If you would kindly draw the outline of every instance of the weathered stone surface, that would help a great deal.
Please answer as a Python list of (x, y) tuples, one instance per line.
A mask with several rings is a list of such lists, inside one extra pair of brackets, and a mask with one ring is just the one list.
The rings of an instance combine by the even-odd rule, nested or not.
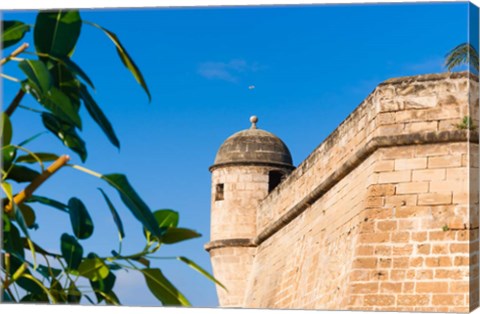
[[(212, 241), (209, 248), (215, 275), (233, 290), (219, 291), (220, 305), (259, 308), (327, 309), (403, 311), (453, 311), (465, 310), (478, 303), (478, 207), (478, 78), (468, 73), (445, 73), (392, 79), (380, 84), (345, 121), (272, 191), (268, 193), (268, 172), (273, 168), (267, 163), (231, 165), (214, 169), (212, 175)], [(214, 202), (215, 184), (225, 181), (225, 200)], [(474, 131), (457, 127), (466, 115), (471, 114), (474, 121)]]
[(260, 129), (252, 128), (237, 133), (228, 138), (221, 146), (218, 152), (211, 170), (223, 165), (236, 164), (234, 165), (247, 164), (255, 164), (260, 163), (278, 165), (293, 169), (291, 155), (286, 145), (277, 137), (271, 133)]

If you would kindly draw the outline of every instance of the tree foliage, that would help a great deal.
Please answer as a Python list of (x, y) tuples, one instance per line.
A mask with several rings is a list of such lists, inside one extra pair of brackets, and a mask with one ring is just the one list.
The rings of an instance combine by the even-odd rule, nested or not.
[[(136, 191), (125, 175), (120, 173), (102, 174), (79, 165), (71, 164), (68, 156), (45, 151), (33, 152), (28, 147), (29, 142), (37, 140), (38, 134), (18, 144), (12, 143), (13, 126), (10, 119), (18, 107), (38, 112), (45, 129), (60, 141), (65, 147), (78, 155), (84, 163), (88, 155), (86, 144), (78, 132), (83, 126), (79, 110), (83, 105), (90, 117), (100, 128), (113, 146), (120, 147), (120, 142), (112, 125), (90, 92), (95, 84), (72, 57), (83, 27), (92, 27), (102, 31), (115, 47), (120, 59), (146, 93), (151, 98), (145, 79), (116, 34), (97, 24), (83, 20), (79, 11), (66, 11), (46, 11), (38, 13), (35, 24), (31, 26), (20, 21), (3, 21), (2, 43), (4, 48), (18, 46), (12, 53), (0, 61), (0, 65), (16, 63), (24, 76), (21, 80), (2, 74), (2, 78), (17, 81), (19, 88), (17, 94), (2, 115), (2, 123), (0, 129), (2, 141), (2, 190), (4, 195), (2, 207), (3, 241), (1, 272), (1, 297), (3, 301), (20, 302), (79, 303), (84, 299), (92, 303), (121, 304), (116, 294), (116, 272), (128, 269), (140, 272), (153, 295), (164, 305), (189, 305), (188, 300), (167, 278), (160, 269), (150, 267), (151, 259), (158, 258), (157, 253), (162, 245), (176, 243), (201, 236), (194, 230), (178, 227), (179, 213), (169, 209), (152, 211)], [(100, 256), (93, 252), (88, 253), (81, 243), (95, 234), (95, 224), (82, 200), (74, 196), (65, 201), (56, 200), (34, 193), (46, 180), (55, 180), (55, 173), (65, 166), (94, 176), (107, 183), (111, 191), (98, 190), (105, 201), (105, 208), (112, 214), (112, 222), (118, 230), (119, 250), (111, 250), (111, 256)], [(46, 251), (31, 236), (30, 231), (39, 227), (36, 222), (36, 207), (39, 203), (64, 212), (71, 225), (71, 232), (62, 234), (59, 238), (59, 252)], [(108, 194), (113, 191), (117, 192), (123, 204), (144, 228), (145, 244), (136, 254), (124, 254), (120, 249), (125, 235), (122, 220)], [(217, 284), (222, 285), (197, 264), (185, 257), (169, 257), (179, 260)], [(24, 97), (33, 97), (40, 109), (26, 108), (20, 104)], [(28, 50), (29, 45), (21, 42), (32, 29), (34, 51)], [(83, 278), (90, 283), (89, 287), (78, 286), (78, 278)], [(14, 187), (20, 187), (18, 191), (13, 191)]]
[(459, 66), (465, 64), (472, 66), (477, 73), (479, 70), (479, 59), (477, 50), (469, 43), (462, 43), (453, 49), (446, 55), (445, 60), (445, 65), (448, 71), (450, 71), (454, 68)]

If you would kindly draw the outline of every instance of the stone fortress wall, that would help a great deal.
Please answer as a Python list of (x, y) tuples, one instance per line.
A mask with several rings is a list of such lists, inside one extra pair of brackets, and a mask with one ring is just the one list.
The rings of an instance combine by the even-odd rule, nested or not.
[[(232, 173), (241, 171), (260, 175), (229, 177), (237, 186), (249, 191), (247, 201), (237, 200), (238, 206), (227, 206), (225, 211), (214, 199), (215, 188), (220, 172), (213, 172), (212, 189), (212, 241), (206, 247), (210, 252), (215, 276), (227, 286), (228, 291), (217, 288), (221, 306), (256, 308), (328, 309), (400, 311), (442, 311), (465, 312), (478, 306), (478, 117), (478, 78), (466, 72), (425, 75), (392, 79), (380, 84), (321, 145), (270, 193), (264, 192), (268, 179), (266, 168), (254, 165), (226, 167), (220, 171)], [(465, 116), (473, 118), (474, 130), (469, 130), (461, 123)], [(232, 215), (245, 215), (244, 224), (232, 223)], [(230, 183), (231, 195), (238, 195)]]

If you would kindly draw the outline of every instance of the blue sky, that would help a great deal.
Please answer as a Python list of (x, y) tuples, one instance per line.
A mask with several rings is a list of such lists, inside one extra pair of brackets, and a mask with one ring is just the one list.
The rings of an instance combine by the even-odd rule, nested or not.
[[(151, 103), (118, 59), (113, 44), (99, 31), (85, 24), (73, 58), (92, 79), (97, 89), (95, 97), (112, 123), (121, 142), (121, 151), (116, 150), (83, 110), (84, 129), (81, 134), (86, 142), (89, 154), (85, 166), (102, 173), (124, 172), (152, 210), (169, 207), (180, 212), (180, 225), (198, 230), (204, 237), (161, 249), (161, 256), (185, 255), (210, 271), (210, 260), (202, 245), (209, 241), (210, 174), (208, 170), (221, 143), (232, 133), (249, 127), (248, 119), (253, 113), (259, 117), (258, 126), (279, 136), (289, 148), (298, 166), (380, 82), (393, 77), (444, 72), (444, 55), (458, 44), (467, 41), (468, 7), (466, 3), (438, 3), (434, 4), (356, 5), (334, 5), (226, 8), (83, 10), (82, 17), (115, 32), (143, 72), (153, 98)], [(115, 203), (123, 219), (126, 231), (124, 252), (137, 252), (143, 248), (143, 237), (140, 225), (122, 204), (115, 192), (96, 179), (70, 169), (63, 169), (43, 186), (37, 193), (67, 202), (73, 196), (83, 199), (96, 224), (94, 235), (81, 243), (87, 250), (106, 254), (117, 247), (117, 232), (97, 187), (103, 187)], [(177, 261), (155, 261), (154, 266), (160, 267), (196, 307), (217, 306), (214, 285)], [(50, 208), (37, 206), (39, 229), (31, 234), (47, 249), (58, 251), (61, 232), (71, 232), (69, 217)], [(130, 272), (118, 276), (116, 292), (124, 305), (159, 305), (146, 288), (142, 277)], [(38, 114), (19, 109), (13, 117), (15, 143), (43, 130)], [(45, 150), (72, 155), (74, 163), (81, 164), (79, 158), (68, 151), (51, 135), (45, 135), (28, 147), (34, 150)], [(4, 20), (14, 19), (34, 23), (35, 14), (31, 12), (4, 12)], [(3, 81), (4, 103), (8, 105), (18, 89), (15, 83)], [(21, 76), (12, 61), (3, 70), (7, 75)], [(23, 104), (39, 108), (28, 96)], [(26, 39), (32, 41), (31, 32)]]

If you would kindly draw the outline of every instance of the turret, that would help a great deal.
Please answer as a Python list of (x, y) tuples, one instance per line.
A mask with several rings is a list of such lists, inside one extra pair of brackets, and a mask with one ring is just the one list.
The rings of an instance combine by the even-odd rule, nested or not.
[(206, 249), (210, 252), (214, 275), (219, 280), (227, 287), (228, 291), (216, 286), (221, 307), (242, 307), (247, 279), (250, 272), (255, 250), (255, 245), (252, 240), (256, 235), (256, 220), (258, 204), (294, 169), (290, 152), (285, 144), (277, 137), (271, 133), (257, 128), (258, 117), (253, 116), (250, 118), (251, 128), (236, 133), (231, 136), (222, 144), (210, 169), (212, 176), (211, 201), (211, 242), (206, 245)]

